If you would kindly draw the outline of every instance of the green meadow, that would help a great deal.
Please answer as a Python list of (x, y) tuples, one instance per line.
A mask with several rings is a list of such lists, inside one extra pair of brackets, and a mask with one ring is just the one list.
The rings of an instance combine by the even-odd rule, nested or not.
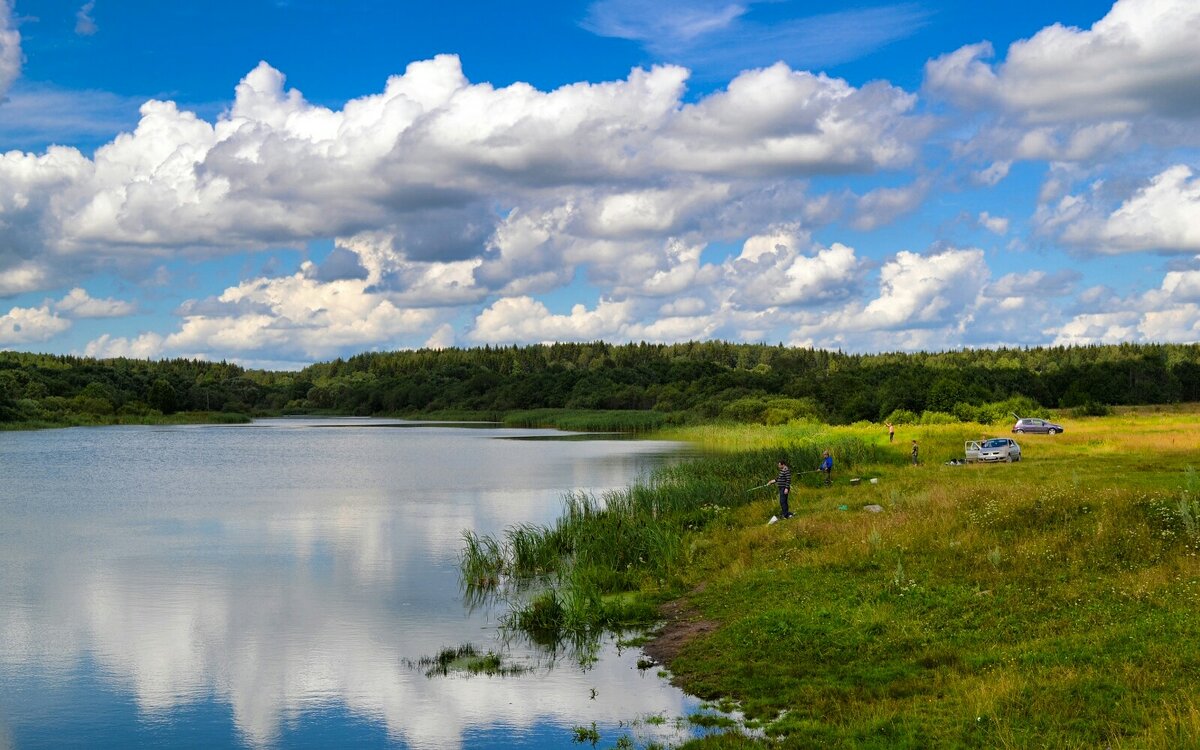
[[(665, 469), (643, 484), (601, 498), (571, 496), (559, 521), (547, 527), (515, 527), (497, 539), (469, 538), (463, 561), (465, 580), (474, 589), (506, 590), (516, 603), (508, 626), (541, 641), (583, 644), (600, 631), (659, 622), (661, 637), (645, 645), (681, 687), (745, 718), (739, 726), (688, 747), (1056, 747), (1171, 748), (1200, 745), (1200, 412), (1190, 406), (1125, 409), (1107, 417), (1062, 418), (1065, 435), (1019, 435), (1024, 460), (1011, 464), (956, 466), (965, 440), (1008, 433), (1010, 424), (901, 425), (891, 445), (882, 425), (684, 426), (656, 434), (698, 445), (703, 457)], [(795, 473), (816, 468), (821, 450), (829, 447), (836, 459), (833, 487), (821, 487), (816, 474), (797, 475), (791, 505), (796, 518), (767, 525), (777, 506), (773, 488), (747, 491), (775, 476), (775, 458), (788, 457)], [(910, 440), (918, 440), (922, 464), (909, 466)]]

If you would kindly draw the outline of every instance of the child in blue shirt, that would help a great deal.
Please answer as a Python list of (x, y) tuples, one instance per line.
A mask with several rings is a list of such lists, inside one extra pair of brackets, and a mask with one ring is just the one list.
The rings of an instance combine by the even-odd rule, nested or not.
[(818, 470), (824, 473), (824, 486), (831, 486), (831, 474), (833, 466), (833, 461), (830, 450), (826, 449), (823, 454), (823, 459)]

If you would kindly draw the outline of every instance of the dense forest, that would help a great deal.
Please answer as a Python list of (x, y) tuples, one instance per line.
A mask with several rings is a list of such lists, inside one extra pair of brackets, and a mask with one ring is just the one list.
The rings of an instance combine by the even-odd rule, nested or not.
[(1118, 345), (856, 355), (813, 349), (719, 342), (621, 345), (590, 343), (366, 353), (289, 372), (251, 371), (230, 363), (187, 360), (96, 359), (0, 351), (0, 422), (27, 424), (71, 424), (148, 421), (181, 413), (416, 415), (437, 413), (494, 414), (533, 409), (638, 410), (660, 414), (672, 422), (719, 419), (774, 424), (802, 418), (842, 424), (858, 421), (993, 421), (1007, 418), (1008, 412), (1067, 407), (1102, 410), (1106, 405), (1155, 404), (1200, 400), (1200, 345)]

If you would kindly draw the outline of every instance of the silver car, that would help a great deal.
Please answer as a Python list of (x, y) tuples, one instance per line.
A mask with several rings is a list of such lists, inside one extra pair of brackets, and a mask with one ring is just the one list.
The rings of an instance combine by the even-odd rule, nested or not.
[[(992, 438), (978, 442), (978, 461), (987, 462), (1015, 462), (1021, 460), (1021, 448), (1015, 441), (1009, 438)], [(968, 454), (974, 452), (968, 449)]]

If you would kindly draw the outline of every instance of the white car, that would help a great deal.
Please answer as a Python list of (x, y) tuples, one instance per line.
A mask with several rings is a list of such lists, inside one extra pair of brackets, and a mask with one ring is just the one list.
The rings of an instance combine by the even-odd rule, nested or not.
[(1006, 438), (994, 438), (978, 441), (965, 441), (965, 463), (972, 463), (980, 461), (996, 462), (1000, 461), (1011, 462), (1020, 460), (1021, 452), (1020, 446), (1013, 440)]
[(980, 441), (968, 441), (966, 452), (967, 461), (998, 462), (1015, 462), (1021, 460), (1021, 448), (1015, 441), (1009, 438), (993, 438)]

